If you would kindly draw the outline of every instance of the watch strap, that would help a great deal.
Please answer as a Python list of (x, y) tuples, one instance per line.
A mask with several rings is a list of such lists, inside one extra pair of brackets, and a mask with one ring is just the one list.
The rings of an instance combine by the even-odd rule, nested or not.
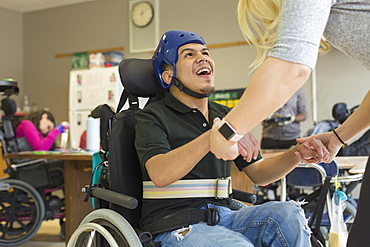
[(236, 130), (224, 119), (222, 119), (220, 127), (224, 125), (225, 125), (234, 133), (229, 136), (225, 136), (221, 133), (228, 141), (232, 141), (236, 142), (240, 140), (245, 135), (242, 135), (238, 134)]

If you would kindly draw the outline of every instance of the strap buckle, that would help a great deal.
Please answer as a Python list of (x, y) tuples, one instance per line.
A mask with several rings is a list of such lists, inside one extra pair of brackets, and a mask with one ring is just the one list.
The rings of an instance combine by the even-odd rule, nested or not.
[(220, 214), (218, 209), (214, 208), (208, 208), (207, 210), (206, 208), (206, 213), (207, 225), (212, 226), (217, 225), (219, 223), (220, 219)]
[[(218, 199), (222, 199), (229, 198), (229, 194), (230, 195), (232, 190), (231, 185), (231, 177), (226, 177), (228, 178), (218, 178), (216, 179), (215, 198)], [(221, 188), (225, 187), (223, 186), (227, 186), (227, 190)]]

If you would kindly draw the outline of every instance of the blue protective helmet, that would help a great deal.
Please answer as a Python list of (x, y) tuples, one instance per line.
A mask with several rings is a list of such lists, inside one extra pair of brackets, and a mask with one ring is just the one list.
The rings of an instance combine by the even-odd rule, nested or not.
[(163, 69), (162, 68), (164, 63), (172, 65), (174, 69), (174, 73), (173, 77), (176, 78), (176, 63), (178, 59), (178, 48), (184, 45), (191, 43), (198, 43), (206, 46), (204, 39), (198, 34), (193, 32), (177, 30), (171, 30), (164, 33), (162, 37), (152, 58), (153, 62), (152, 61), (154, 72), (159, 82), (163, 88), (169, 88), (173, 83), (167, 84), (163, 81), (162, 76)]

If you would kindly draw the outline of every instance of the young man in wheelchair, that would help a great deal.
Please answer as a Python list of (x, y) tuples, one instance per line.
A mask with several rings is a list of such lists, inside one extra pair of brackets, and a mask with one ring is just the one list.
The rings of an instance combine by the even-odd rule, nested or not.
[[(168, 31), (163, 35), (153, 56), (153, 68), (161, 86), (169, 91), (162, 100), (152, 103), (136, 114), (137, 119), (135, 144), (141, 164), (143, 183), (142, 217), (139, 227), (156, 234), (155, 241), (160, 241), (163, 246), (232, 246), (302, 246), (310, 246), (310, 232), (299, 203), (289, 202), (271, 202), (256, 206), (244, 207), (238, 210), (230, 210), (230, 168), (231, 162), (218, 159), (210, 152), (209, 138), (214, 118), (223, 118), (229, 110), (227, 107), (208, 101), (208, 95), (214, 91), (215, 66), (205, 42), (202, 37), (195, 33), (184, 31)], [(244, 171), (255, 184), (267, 184), (279, 179), (289, 172), (303, 159), (316, 162), (316, 151), (305, 145), (298, 145), (281, 155), (264, 160), (259, 153), (254, 137), (248, 134), (244, 136), (231, 136), (242, 154), (234, 161), (240, 171)], [(230, 128), (226, 125), (225, 132), (226, 137)]]

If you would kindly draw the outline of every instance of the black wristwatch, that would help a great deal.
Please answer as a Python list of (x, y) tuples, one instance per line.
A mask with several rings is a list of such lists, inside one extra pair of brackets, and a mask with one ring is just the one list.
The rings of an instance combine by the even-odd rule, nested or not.
[(235, 129), (224, 119), (223, 119), (221, 123), (221, 125), (219, 129), (218, 129), (221, 134), (223, 135), (226, 140), (231, 141), (235, 141), (235, 142), (240, 140), (243, 136), (244, 135), (239, 135)]

